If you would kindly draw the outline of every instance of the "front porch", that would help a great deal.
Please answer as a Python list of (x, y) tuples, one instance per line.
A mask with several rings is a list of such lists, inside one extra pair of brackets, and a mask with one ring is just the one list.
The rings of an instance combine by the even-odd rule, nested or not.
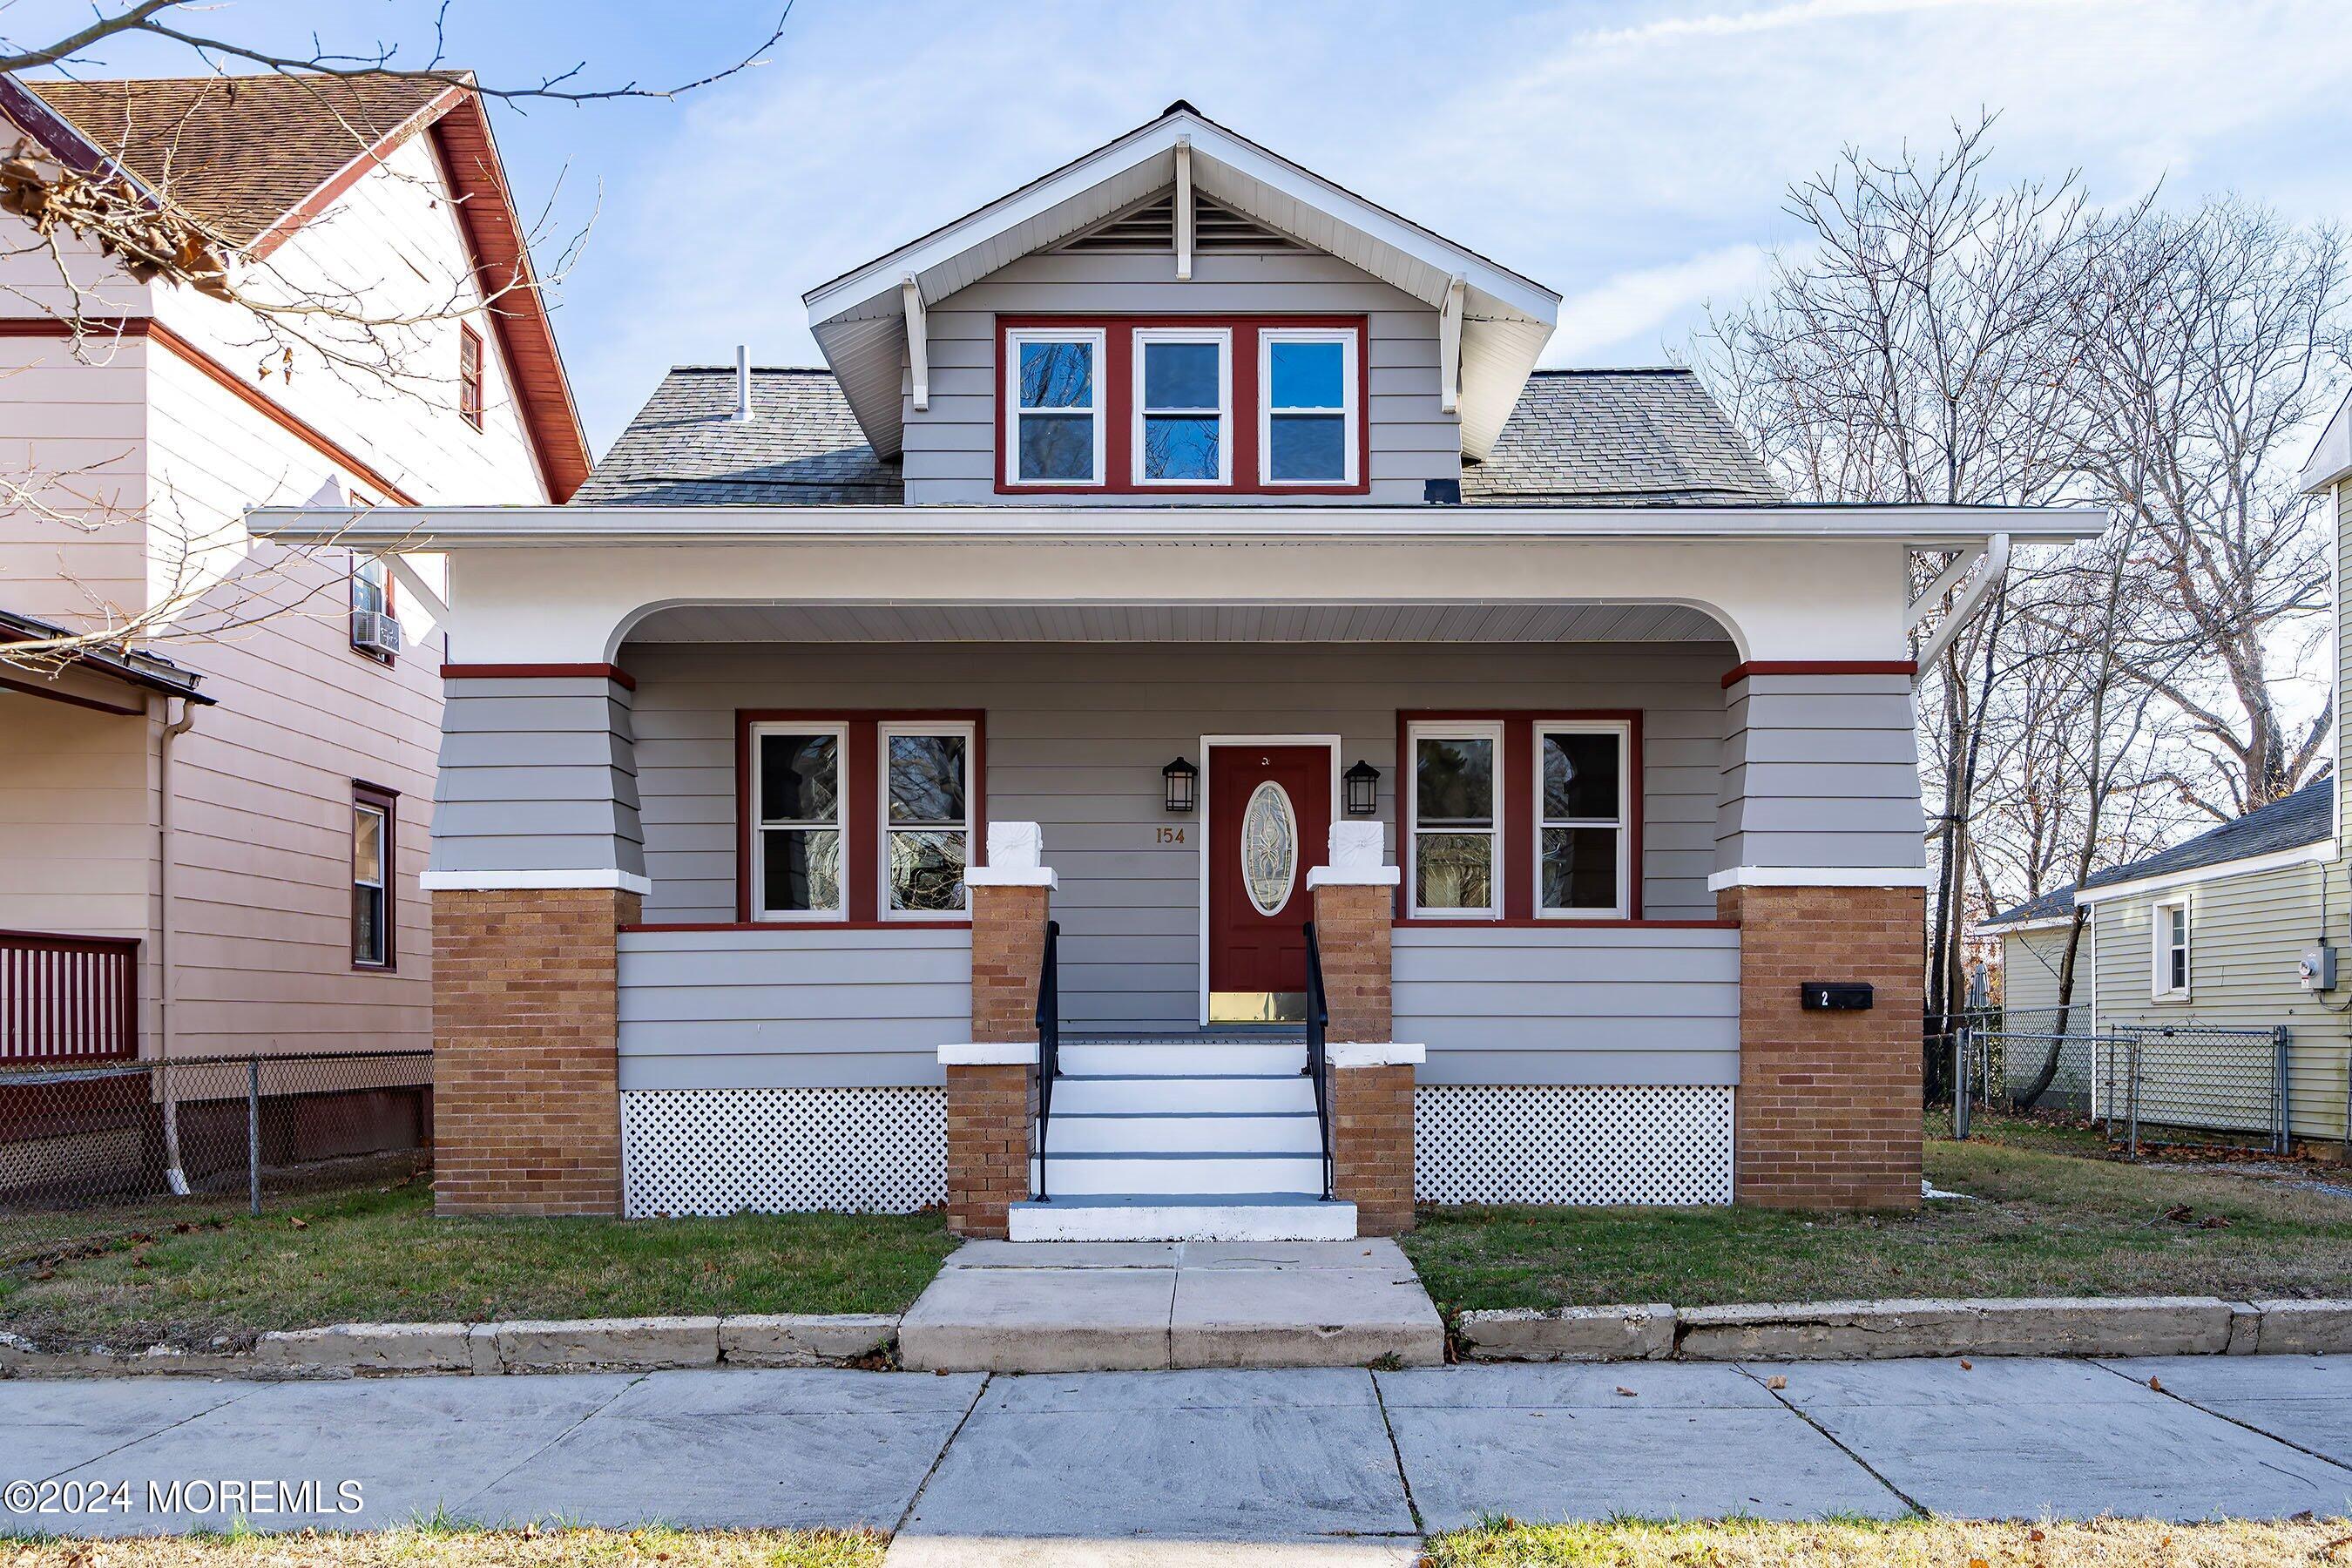
[[(512, 963), (516, 915), (558, 900), (564, 965), (609, 921), (612, 959), (593, 979), (613, 1047), (609, 1080), (522, 1110), (512, 1091), (553, 1089), (547, 1053), (517, 1036), (515, 1065), (488, 1073), (478, 1147), (443, 1137), (445, 1206), (514, 1206), (517, 1166), (557, 1169), (556, 1204), (642, 1215), (944, 1205), (960, 1231), (1021, 1237), (1303, 1237), (1394, 1232), (1422, 1203), (1916, 1203), (1917, 803), (1907, 677), (1896, 667), (1749, 669), (1722, 623), (1681, 605), (1324, 606), (1270, 611), (669, 605), (636, 618), (609, 667), (453, 668), (434, 876), (453, 912), (494, 900), (504, 935), (444, 924), (441, 973)], [(1285, 774), (1286, 855), (1253, 890), (1223, 770), (1282, 772), (1275, 753), (1302, 753), (1311, 785)], [(1302, 1025), (1231, 1020), (1236, 994), (1294, 1021), (1297, 980), (1266, 981), (1312, 917), (1333, 996), (1321, 1115)], [(1725, 876), (1759, 849), (1841, 868), (1854, 885), (1790, 889)], [(1822, 977), (1874, 984), (1872, 1013), (1799, 1013), (1797, 985)], [(574, 830), (612, 857), (621, 888), (566, 889)], [(611, 1137), (517, 1149), (518, 1121), (591, 1130), (608, 1115)], [(1769, 1064), (1795, 1048), (1806, 1069), (1741, 1102), (1760, 1047)], [(1570, 755), (1608, 782), (1590, 798), (1548, 800)], [(459, 1000), (444, 1047), (476, 1058), (485, 1037)], [(1170, 810), (1171, 760), (1202, 769), (1192, 810)], [(1369, 808), (1349, 815), (1344, 774), (1359, 763), (1378, 773)], [(1056, 994), (1042, 1031), (1037, 1005), (1050, 920)], [(1423, 799), (1457, 783), (1466, 754), (1483, 783), (1465, 798)], [(1332, 826), (1354, 829), (1358, 865), (1334, 864)], [(1037, 846), (1034, 872), (1000, 864), (1004, 844)], [(969, 864), (969, 889), (940, 899), (940, 868)], [(1252, 923), (1282, 935), (1249, 953)]]

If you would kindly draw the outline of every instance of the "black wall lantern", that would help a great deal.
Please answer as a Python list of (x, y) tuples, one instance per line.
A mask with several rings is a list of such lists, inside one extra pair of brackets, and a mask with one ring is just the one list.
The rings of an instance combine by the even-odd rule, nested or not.
[(1196, 808), (1198, 770), (1191, 762), (1180, 756), (1162, 768), (1165, 794), (1165, 808), (1171, 814), (1191, 814)]
[(1351, 816), (1371, 816), (1377, 812), (1377, 793), (1381, 772), (1360, 759), (1344, 773), (1346, 814)]

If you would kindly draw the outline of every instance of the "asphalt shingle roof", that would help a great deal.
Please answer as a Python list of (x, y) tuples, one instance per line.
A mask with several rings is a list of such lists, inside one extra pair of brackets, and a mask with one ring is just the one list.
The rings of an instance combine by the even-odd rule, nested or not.
[(1464, 466), (1463, 490), (1465, 504), (1774, 504), (1785, 497), (1695, 374), (1685, 368), (1539, 371), (1533, 373), (1487, 460)]
[[(679, 366), (670, 371), (572, 500), (585, 504), (898, 504), (904, 499), (900, 469), (868, 445), (830, 372), (821, 369), (754, 369), (753, 420), (734, 421), (735, 381), (731, 366)], [(1464, 466), (1465, 504), (1771, 504), (1784, 498), (1720, 409), (1688, 370), (1536, 372), (1487, 462)]]
[(2062, 917), (2071, 915), (2074, 908), (2073, 885), (2069, 884), (2007, 910), (1993, 914), (1985, 921), (1985, 925), (2003, 925), (2017, 922)]
[(267, 75), (79, 81), (54, 79), (24, 82), (103, 152), (114, 157), (192, 217), (234, 245), (248, 244), (301, 203), (347, 164), (447, 90), (444, 81), (362, 73), (347, 77)]
[(754, 368), (751, 420), (735, 421), (736, 377), (732, 367), (679, 366), (668, 374), (572, 498), (574, 504), (696, 505), (900, 504), (904, 497), (899, 468), (877, 456), (866, 439), (829, 370)]

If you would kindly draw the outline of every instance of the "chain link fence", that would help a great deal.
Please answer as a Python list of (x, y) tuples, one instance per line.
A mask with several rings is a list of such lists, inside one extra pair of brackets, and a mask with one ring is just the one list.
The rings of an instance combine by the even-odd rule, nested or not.
[(387, 1168), (415, 1170), (430, 1159), (432, 1052), (408, 1051), (191, 1058), (0, 1070), (0, 1214), (37, 1212), (176, 1197), (242, 1198), (258, 1215), (265, 1193), (293, 1192), (371, 1178)]
[(2289, 1030), (2286, 1026), (2111, 1026), (2096, 1032), (2060, 1032), (2056, 1009), (1977, 1016), (1950, 1025), (1955, 1136), (1967, 1138), (1972, 1109), (2054, 1111), (2093, 1118), (2136, 1157), (2143, 1140), (2175, 1142), (2245, 1142), (2285, 1153), (2293, 1142), (2289, 1121)]

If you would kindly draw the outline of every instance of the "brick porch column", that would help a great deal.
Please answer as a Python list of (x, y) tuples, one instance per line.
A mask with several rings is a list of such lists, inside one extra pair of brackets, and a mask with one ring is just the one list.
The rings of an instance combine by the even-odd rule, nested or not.
[[(1909, 664), (1783, 662), (1739, 666), (1725, 678), (1727, 724), (1715, 877), (1720, 915), (1740, 922), (1740, 1072), (1735, 1104), (1735, 1194), (1740, 1204), (1805, 1208), (1916, 1208), (1920, 1202), (1924, 868)], [(1859, 981), (1874, 988), (1867, 1011), (1806, 1010), (1800, 1003), (1805, 984)], [(1824, 733), (1841, 737), (1834, 764), (1818, 748)]]
[(1007, 1235), (1007, 1208), (1031, 1193), (1031, 1132), (1034, 1110), (1033, 1076), (1039, 1055), (1035, 1009), (1055, 872), (1042, 864), (1042, 834), (1037, 823), (996, 823), (988, 826), (988, 865), (969, 869), (966, 881), (972, 926), (971, 1040), (940, 1047), (947, 1089), (948, 1228), (960, 1236), (1003, 1238)]
[(635, 782), (630, 677), (611, 666), (445, 666), (444, 737), (431, 867), (425, 875), (434, 921), (435, 1198), (437, 1214), (618, 1215), (623, 1204), (617, 1045), (618, 927), (639, 920), (646, 882)]
[(1423, 1047), (1392, 1042), (1391, 922), (1400, 870), (1384, 864), (1380, 824), (1341, 821), (1331, 826), (1328, 865), (1310, 868), (1307, 879), (1330, 1017), (1326, 1041), (1329, 1063), (1335, 1198), (1357, 1204), (1359, 1235), (1386, 1237), (1412, 1228), (1412, 1211), (1414, 1065), (1424, 1058)]

